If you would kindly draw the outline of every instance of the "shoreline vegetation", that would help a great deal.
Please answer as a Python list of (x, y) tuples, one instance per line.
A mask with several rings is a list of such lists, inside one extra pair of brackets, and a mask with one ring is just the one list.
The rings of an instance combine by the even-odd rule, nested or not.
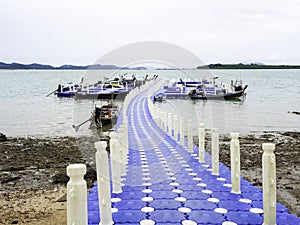
[[(83, 66), (69, 65), (68, 64), (57, 67), (51, 65), (47, 65), (35, 63), (30, 64), (12, 63), (8, 63), (0, 62), (0, 70), (147, 70), (148, 68), (143, 66), (135, 67), (120, 67), (113, 65), (106, 65), (96, 64)], [(241, 63), (235, 64), (227, 64), (215, 63), (217, 64), (212, 64), (201, 66), (194, 68), (155, 68), (151, 67), (151, 69), (162, 70), (175, 70), (188, 69), (186, 70), (195, 69), (203, 70), (210, 69), (222, 70), (233, 69), (300, 69), (300, 65), (265, 65), (261, 63), (250, 63), (245, 64)]]
[[(87, 174), (85, 177), (89, 188), (96, 181), (95, 162), (95, 151), (94, 142), (98, 141), (99, 137), (48, 137), (42, 138), (30, 137), (24, 138), (9, 137), (0, 142), (0, 189), (0, 224), (19, 224), (38, 225), (36, 224), (55, 225), (66, 224), (66, 184), (68, 180), (66, 173), (66, 166), (72, 163), (83, 163), (87, 164)], [(276, 169), (277, 177), (277, 201), (287, 207), (292, 214), (300, 215), (300, 132), (264, 132), (263, 134), (253, 133), (240, 137), (241, 155), (241, 175), (254, 185), (260, 188), (262, 187), (262, 143), (269, 142), (276, 144), (275, 152), (277, 165)], [(220, 161), (230, 168), (230, 139), (228, 135), (220, 136)], [(206, 141), (206, 147), (208, 153), (209, 151), (211, 142), (208, 134)], [(194, 143), (198, 144), (198, 138), (194, 136)]]

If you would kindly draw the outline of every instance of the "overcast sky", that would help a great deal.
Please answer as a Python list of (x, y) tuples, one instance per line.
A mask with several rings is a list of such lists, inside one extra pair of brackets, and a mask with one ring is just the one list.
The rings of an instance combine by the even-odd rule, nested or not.
[(266, 64), (300, 64), (300, 0), (159, 0), (72, 0), (68, 1), (60, 0), (0, 0), (0, 61), (9, 62), (31, 63), (35, 62), (54, 65), (73, 64), (81, 65), (92, 64), (104, 55), (116, 48), (136, 42), (149, 41), (160, 41), (180, 46), (195, 54), (204, 64), (215, 63), (262, 62)]

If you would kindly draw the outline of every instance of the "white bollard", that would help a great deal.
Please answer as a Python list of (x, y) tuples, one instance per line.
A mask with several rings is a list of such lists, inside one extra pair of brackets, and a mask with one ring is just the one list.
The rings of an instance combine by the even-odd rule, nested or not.
[(161, 119), (162, 115), (162, 110), (160, 109), (158, 109), (158, 125), (162, 130), (162, 117)]
[(212, 157), (212, 175), (219, 175), (219, 137), (218, 130), (217, 128), (213, 128), (212, 131), (212, 147), (211, 151)]
[(172, 136), (172, 114), (170, 113), (168, 113), (168, 124), (167, 122), (168, 126), (168, 132), (169, 136), (173, 137)]
[(70, 225), (76, 224), (81, 225), (86, 225), (88, 224), (87, 207), (87, 186), (86, 182), (83, 178), (86, 172), (86, 165), (82, 164), (72, 164), (67, 167), (67, 174), (70, 178), (69, 182), (67, 184), (67, 224)]
[(111, 132), (110, 135), (110, 151), (111, 161), (110, 159), (111, 164), (112, 184), (112, 189), (113, 187), (112, 193), (117, 193), (115, 194), (122, 193), (121, 176), (121, 159), (120, 146), (116, 136), (116, 134), (115, 132)]
[(173, 125), (174, 135), (173, 139), (176, 141), (178, 138), (178, 115), (173, 115)]
[(238, 139), (239, 135), (239, 133), (231, 133), (230, 136), (231, 136), (230, 147), (231, 165), (231, 178), (232, 188), (231, 193), (238, 194), (242, 193), (241, 192), (240, 187), (240, 144)]
[(184, 145), (184, 139), (185, 131), (184, 122), (182, 117), (180, 117), (180, 143), (183, 147)]
[(166, 131), (166, 126), (165, 113), (167, 112), (162, 111), (162, 130), (165, 131)]
[(123, 123), (124, 127), (124, 142), (125, 148), (124, 146), (125, 152), (125, 165), (127, 165), (128, 161), (128, 149), (129, 151), (128, 147), (129, 149), (128, 134), (128, 120), (127, 115), (124, 119), (124, 125)]
[(188, 150), (189, 152), (193, 152), (193, 142), (192, 127), (192, 121), (190, 118), (188, 121)]
[(99, 225), (111, 225), (113, 224), (112, 217), (111, 202), (110, 183), (109, 166), (108, 161), (108, 155), (106, 149), (107, 144), (106, 141), (100, 141), (95, 143), (95, 146), (97, 150), (96, 155), (96, 168), (97, 172), (98, 190), (99, 207), (100, 213), (100, 221)]
[(263, 198), (264, 216), (264, 220), (263, 225), (276, 225), (276, 161), (274, 152), (275, 148), (275, 144), (269, 143), (263, 143), (262, 146), (264, 152), (262, 157), (263, 175)]
[(198, 152), (199, 156), (199, 162), (204, 163), (205, 161), (205, 132), (204, 123), (200, 123), (199, 126), (199, 153)]
[(126, 147), (124, 141), (124, 126), (121, 125), (119, 128), (118, 133), (118, 139), (120, 148), (121, 160), (121, 175), (124, 176), (126, 175)]
[(166, 111), (164, 116), (165, 118), (164, 117), (165, 120), (165, 132), (168, 133), (168, 114)]

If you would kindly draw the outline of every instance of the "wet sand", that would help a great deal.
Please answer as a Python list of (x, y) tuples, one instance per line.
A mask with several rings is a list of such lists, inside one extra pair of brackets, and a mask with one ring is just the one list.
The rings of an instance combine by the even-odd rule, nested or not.
[[(71, 137), (60, 137), (58, 138), (9, 138), (4, 142), (0, 142), (0, 224), (30, 224), (34, 225), (41, 224), (53, 225), (66, 224), (66, 185), (68, 178), (66, 175), (66, 166), (72, 163), (83, 163), (87, 164), (88, 172), (86, 177), (89, 187), (96, 179), (94, 156), (95, 153), (94, 142), (99, 139), (83, 137), (79, 139)], [(241, 148), (241, 172), (243, 177), (250, 181), (255, 185), (261, 187), (262, 183), (261, 177), (262, 171), (261, 166), (261, 161), (262, 153), (261, 144), (265, 142), (271, 142), (276, 144), (276, 148), (275, 153), (277, 157), (277, 201), (288, 207), (293, 214), (300, 215), (300, 133), (294, 132), (269, 132), (260, 135), (256, 134), (251, 134), (240, 138)], [(229, 143), (230, 139), (226, 136), (220, 138), (220, 160), (228, 166), (230, 166)], [(207, 149), (209, 149), (210, 142), (207, 140)]]

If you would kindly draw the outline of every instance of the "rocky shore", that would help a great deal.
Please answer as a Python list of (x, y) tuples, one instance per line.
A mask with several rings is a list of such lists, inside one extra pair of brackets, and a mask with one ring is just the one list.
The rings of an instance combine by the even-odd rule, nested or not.
[[(66, 185), (68, 178), (66, 175), (66, 166), (72, 163), (86, 163), (88, 170), (86, 180), (90, 186), (96, 179), (94, 156), (95, 154), (94, 142), (98, 139), (91, 137), (87, 137), (75, 138), (71, 137), (37, 138), (32, 137), (26, 138), (9, 138), (0, 142), (0, 224), (30, 224), (34, 225), (41, 224), (53, 225), (66, 224)], [(241, 148), (241, 168), (242, 176), (261, 188), (262, 182), (261, 178), (262, 170), (261, 160), (262, 154), (261, 144), (265, 142), (271, 142), (276, 144), (276, 148), (275, 152), (277, 159), (277, 200), (281, 203), (289, 208), (292, 213), (300, 217), (300, 133), (294, 132), (270, 132), (262, 134), (251, 134), (240, 138)], [(228, 136), (220, 137), (220, 160), (229, 167), (230, 165), (229, 142), (230, 140)], [(207, 139), (207, 149), (209, 150), (210, 143)]]
[[(289, 209), (291, 213), (295, 214), (300, 217), (300, 132), (266, 132), (263, 134), (250, 134), (239, 138), (240, 142), (241, 174), (244, 178), (260, 188), (262, 188), (262, 156), (263, 152), (262, 147), (262, 143), (274, 143), (275, 145), (276, 166), (277, 186), (277, 202), (278, 202), (284, 205)], [(224, 163), (226, 166), (230, 167), (230, 136), (220, 137), (220, 161)], [(210, 141), (206, 139), (206, 149), (210, 154)], [(197, 137), (195, 142), (198, 143)]]
[[(8, 138), (0, 143), (0, 220), (0, 224), (66, 224), (66, 184), (69, 179), (66, 173), (66, 167), (72, 163), (83, 163), (87, 165), (87, 173), (85, 177), (89, 187), (95, 182), (96, 178), (94, 156), (96, 151), (94, 147), (94, 143), (97, 139), (90, 137), (75, 138), (71, 137), (41, 138), (28, 137), (30, 138)], [(80, 151), (81, 147), (85, 151)]]

